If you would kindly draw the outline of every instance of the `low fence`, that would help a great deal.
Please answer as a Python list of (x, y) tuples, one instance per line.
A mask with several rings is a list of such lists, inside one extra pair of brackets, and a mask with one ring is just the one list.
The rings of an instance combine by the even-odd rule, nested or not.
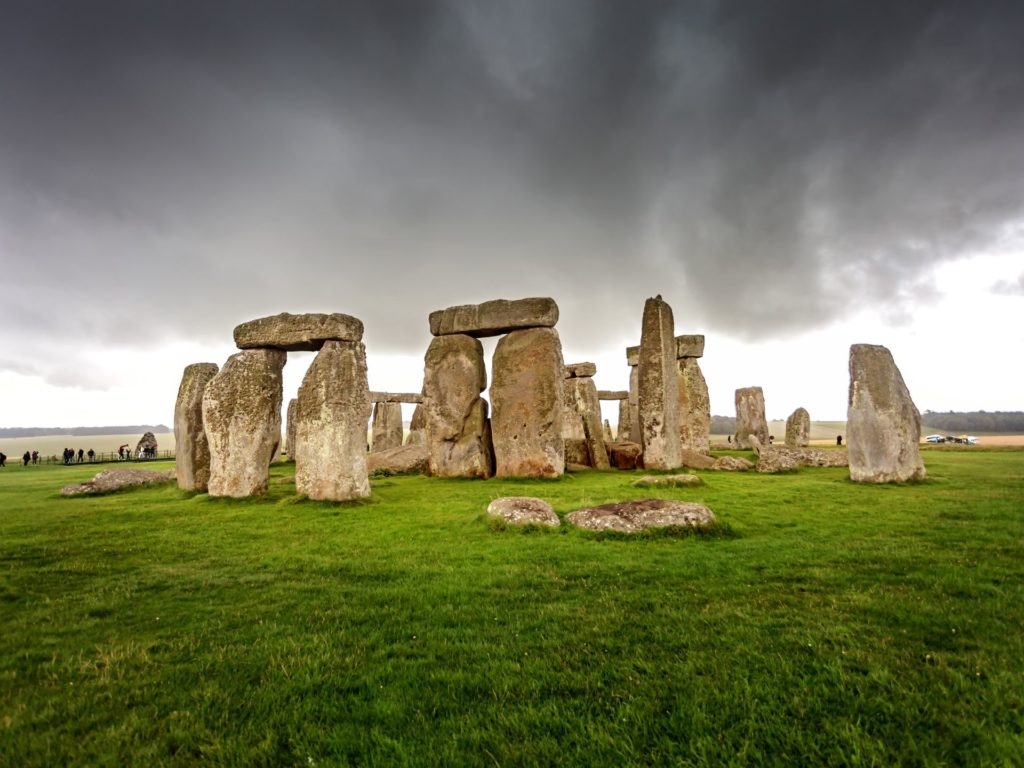
[[(159, 460), (174, 460), (175, 452), (171, 450), (157, 451), (154, 456), (140, 457), (135, 454), (124, 454), (120, 455), (116, 452), (95, 453), (91, 459), (88, 454), (83, 454), (81, 460), (76, 452), (73, 458), (68, 461), (57, 455), (47, 456), (40, 455), (37, 461), (29, 463), (46, 464), (59, 464), (76, 465), (110, 463), (123, 463), (127, 462), (140, 463)], [(19, 456), (12, 457), (8, 456), (7, 462), (22, 462), (23, 458)]]

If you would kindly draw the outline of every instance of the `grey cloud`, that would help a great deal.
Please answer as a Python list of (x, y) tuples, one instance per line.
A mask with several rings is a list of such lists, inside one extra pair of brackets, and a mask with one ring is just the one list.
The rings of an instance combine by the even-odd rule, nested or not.
[(1001, 280), (996, 282), (992, 287), (992, 292), (999, 295), (1016, 296), (1024, 296), (1024, 272), (1015, 281), (1009, 280)]

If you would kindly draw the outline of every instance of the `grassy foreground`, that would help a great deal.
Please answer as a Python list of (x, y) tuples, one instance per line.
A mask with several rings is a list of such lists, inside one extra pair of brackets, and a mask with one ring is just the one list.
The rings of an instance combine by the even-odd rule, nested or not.
[[(94, 468), (0, 468), (0, 765), (665, 765), (1019, 765), (1024, 753), (1024, 451), (927, 452), (928, 482), (906, 486), (855, 486), (841, 469), (809, 469), (782, 477), (703, 472), (705, 488), (650, 491), (630, 488), (634, 473), (581, 473), (552, 482), (464, 481), (399, 476), (376, 481), (371, 503), (336, 505), (295, 500), (293, 486), (274, 482), (266, 499), (242, 502), (189, 496), (170, 486), (96, 498), (61, 499), (60, 486), (89, 477)], [(581, 533), (498, 530), (480, 517), (490, 498), (519, 494), (546, 497), (561, 515), (581, 506), (653, 495), (703, 501), (731, 528), (733, 536), (617, 538)]]

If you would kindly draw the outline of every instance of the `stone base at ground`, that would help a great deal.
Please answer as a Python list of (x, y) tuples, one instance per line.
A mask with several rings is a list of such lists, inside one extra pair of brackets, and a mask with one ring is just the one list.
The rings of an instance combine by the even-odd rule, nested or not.
[(610, 464), (612, 468), (625, 470), (642, 468), (643, 464), (642, 457), (642, 446), (638, 443), (627, 441), (621, 441), (609, 444), (608, 448)]
[(572, 524), (588, 530), (632, 533), (649, 528), (677, 526), (707, 528), (717, 521), (713, 512), (703, 505), (675, 500), (659, 499), (647, 499), (610, 504), (578, 510), (569, 514), (567, 518)]
[(488, 506), (487, 511), (488, 515), (499, 518), (510, 524), (516, 525), (539, 524), (555, 527), (560, 525), (560, 521), (550, 504), (538, 498), (532, 497), (501, 497), (491, 502)]
[(748, 471), (754, 469), (754, 464), (745, 458), (730, 456), (724, 456), (716, 459), (710, 468), (714, 470), (731, 471)]
[(689, 449), (683, 449), (681, 452), (681, 466), (696, 469), (711, 469), (715, 463), (715, 459), (703, 453)]
[(759, 473), (771, 474), (796, 470), (803, 467), (845, 467), (849, 465), (848, 455), (845, 450), (830, 450), (811, 448), (793, 448), (778, 446), (761, 447), (758, 449), (758, 457), (756, 469)]
[(669, 488), (686, 487), (695, 487), (704, 485), (703, 481), (700, 477), (690, 474), (674, 474), (676, 475), (647, 476), (642, 477), (636, 480), (631, 484), (635, 487), (665, 487)]
[(371, 475), (375, 472), (382, 470), (392, 474), (426, 473), (428, 469), (428, 451), (425, 444), (420, 443), (402, 446), (369, 454), (366, 460), (367, 472)]
[(127, 468), (115, 468), (102, 471), (95, 475), (91, 481), (85, 483), (66, 486), (61, 491), (61, 496), (72, 496), (106, 494), (133, 487), (166, 483), (176, 480), (176, 475), (174, 470), (164, 472)]

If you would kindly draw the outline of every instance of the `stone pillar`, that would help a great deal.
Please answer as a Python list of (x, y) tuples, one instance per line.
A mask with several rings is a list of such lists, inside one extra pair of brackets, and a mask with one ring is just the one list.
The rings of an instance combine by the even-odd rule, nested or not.
[(678, 374), (673, 314), (670, 306), (659, 296), (645, 301), (638, 368), (638, 407), (645, 469), (670, 469), (679, 467), (682, 461), (679, 437), (678, 406)]
[(637, 365), (632, 365), (630, 374), (628, 402), (629, 412), (629, 422), (630, 430), (624, 437), (620, 435), (620, 440), (625, 439), (640, 444), (642, 440), (639, 413), (639, 373)]
[(594, 364), (578, 364), (565, 367), (568, 376), (563, 383), (563, 419), (562, 437), (566, 442), (565, 453), (567, 462), (581, 464), (600, 469), (610, 468), (601, 419), (600, 403), (596, 386), (591, 375), (597, 372)]
[(499, 340), (494, 353), (490, 394), (493, 406), (492, 427), (497, 476), (556, 477), (564, 474), (564, 446), (562, 433), (564, 366), (559, 335), (553, 327), (514, 330)]
[(376, 402), (373, 407), (372, 440), (372, 452), (377, 452), (402, 446), (403, 432), (401, 402)]
[(738, 448), (747, 449), (754, 447), (754, 443), (750, 438), (755, 436), (761, 446), (769, 446), (769, 435), (765, 412), (765, 405), (762, 387), (748, 387), (735, 390), (736, 421), (737, 429), (734, 440)]
[(785, 445), (788, 447), (807, 447), (809, 444), (810, 420), (808, 411), (802, 407), (798, 407), (787, 419), (786, 424)]
[(219, 371), (218, 365), (211, 363), (198, 363), (185, 367), (179, 388), (174, 413), (174, 430), (176, 445), (175, 465), (178, 487), (183, 490), (207, 491), (210, 473), (210, 452), (203, 424), (202, 401), (204, 392), (208, 384)]
[(405, 440), (405, 445), (425, 445), (425, 417), (422, 403), (416, 405), (411, 418), (409, 434)]
[(704, 454), (710, 453), (710, 426), (711, 416), (708, 389), (697, 358), (693, 357), (685, 357), (678, 360), (678, 410), (680, 443), (682, 448)]
[(617, 441), (630, 441), (632, 437), (632, 420), (631, 416), (632, 410), (632, 406), (629, 399), (619, 400), (619, 408), (618, 423), (616, 437)]
[(286, 417), (287, 421), (285, 429), (287, 453), (290, 460), (294, 462), (295, 440), (295, 417), (298, 398), (292, 398), (289, 402)]
[(469, 335), (453, 334), (434, 337), (425, 355), (423, 395), (423, 411), (429, 470), (432, 475), (447, 477), (490, 477), (495, 472), (487, 403), (480, 395), (487, 385), (482, 343)]
[(232, 355), (221, 370), (208, 384), (203, 396), (203, 420), (210, 451), (210, 476), (208, 489), (211, 496), (247, 497), (266, 493), (269, 476), (269, 465), (279, 446), (281, 433), (282, 371), (287, 356), (283, 350), (251, 348)]
[(338, 501), (367, 497), (371, 494), (366, 465), (366, 428), (370, 413), (370, 406), (365, 349), (361, 342), (345, 341), (326, 341), (308, 369), (298, 393), (295, 420), (296, 491), (312, 499)]
[(851, 481), (876, 483), (899, 482), (925, 479), (926, 472), (919, 448), (921, 423), (919, 413), (889, 350), (883, 346), (857, 344), (851, 346), (849, 362), (850, 380), (847, 433), (847, 441)]

